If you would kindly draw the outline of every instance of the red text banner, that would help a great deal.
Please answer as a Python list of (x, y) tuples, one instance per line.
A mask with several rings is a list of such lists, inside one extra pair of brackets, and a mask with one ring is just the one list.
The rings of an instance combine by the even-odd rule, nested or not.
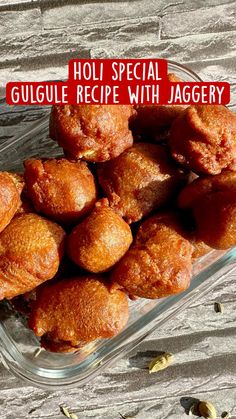
[(64, 82), (8, 82), (6, 89), (6, 100), (9, 105), (56, 105), (75, 104), (82, 105), (87, 104), (91, 105), (108, 104), (155, 105), (169, 105), (220, 104), (225, 105), (230, 102), (230, 85), (225, 82), (170, 82), (168, 78), (167, 61), (155, 59), (141, 59), (113, 60), (109, 59), (95, 60), (74, 59), (69, 62), (68, 73), (68, 80)]

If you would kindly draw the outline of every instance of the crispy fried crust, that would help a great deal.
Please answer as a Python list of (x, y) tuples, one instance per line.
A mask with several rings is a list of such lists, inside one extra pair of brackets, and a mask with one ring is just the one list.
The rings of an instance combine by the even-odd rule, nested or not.
[(179, 197), (179, 207), (191, 210), (197, 226), (197, 234), (200, 240), (215, 249), (227, 249), (236, 244), (236, 173), (230, 172), (224, 172), (216, 176), (209, 176), (197, 179), (193, 182), (184, 188)]
[(74, 229), (70, 235), (68, 241), (68, 255), (74, 262), (83, 268), (91, 272), (97, 273), (109, 270), (126, 252), (132, 242), (132, 235), (131, 230), (127, 223), (117, 214), (103, 201), (97, 203), (91, 214), (78, 225)]
[[(135, 106), (137, 113), (132, 119), (130, 125), (132, 132), (136, 135), (140, 135), (144, 137), (155, 138), (155, 139), (159, 138), (158, 134), (165, 129), (169, 128), (174, 120), (182, 113), (186, 106), (182, 105), (139, 105)], [(182, 80), (178, 78), (175, 74), (171, 73), (167, 76), (170, 82), (181, 82)]]
[(20, 196), (25, 186), (25, 182), (23, 174), (19, 173), (9, 172), (7, 172), (9, 176), (10, 176), (14, 183), (18, 191), (18, 192)]
[(76, 347), (81, 342), (89, 342), (98, 338), (108, 338), (117, 335), (125, 326), (128, 320), (128, 302), (126, 294), (115, 287), (108, 284), (102, 278), (95, 275), (88, 275), (88, 276), (69, 279), (64, 280), (54, 284), (46, 284), (42, 289), (38, 296), (30, 316), (29, 325), (33, 330), (37, 336), (43, 336), (47, 338), (47, 347), (50, 347), (50, 340), (55, 351), (56, 343), (66, 346)]
[(94, 177), (84, 162), (80, 162), (70, 161), (64, 158), (59, 159), (41, 160), (36, 159), (25, 161), (25, 177), (27, 186), (28, 194), (38, 212), (42, 213), (59, 222), (64, 223), (75, 223), (92, 208), (96, 200), (96, 187)]
[(43, 282), (54, 277), (58, 269), (63, 253), (63, 247), (65, 234), (62, 228), (58, 225), (35, 214), (28, 214), (15, 217), (0, 235), (0, 300), (7, 298), (11, 298), (24, 293), (30, 291)]
[(13, 175), (7, 172), (0, 172), (0, 232), (4, 230), (4, 229), (9, 223), (17, 211), (20, 205), (20, 195), (19, 190)]
[(167, 151), (163, 146), (152, 144), (142, 143), (138, 143), (118, 157), (112, 161), (101, 164), (98, 169), (98, 178), (101, 186), (109, 200), (111, 207), (113, 208), (130, 223), (137, 221), (148, 214), (152, 211), (161, 207), (170, 202), (176, 195), (186, 181), (188, 176), (171, 159)]
[(96, 162), (109, 160), (116, 157), (133, 144), (133, 138), (131, 132), (128, 127), (129, 118), (133, 115), (134, 111), (131, 105), (66, 105), (64, 106), (53, 106), (50, 119), (50, 134), (51, 138), (57, 141), (60, 146), (74, 158), (81, 158), (87, 161)]
[(193, 262), (200, 258), (200, 257), (204, 256), (213, 250), (212, 247), (211, 247), (201, 240), (195, 236), (190, 237), (190, 241), (194, 248), (192, 256), (192, 260)]
[[(212, 251), (212, 248), (205, 243), (196, 236), (196, 232), (193, 225), (189, 226), (192, 222), (191, 216), (186, 221), (186, 214), (176, 211), (166, 211), (157, 214), (156, 219), (160, 222), (164, 223), (164, 225), (170, 227), (188, 241), (189, 241), (192, 246), (193, 253), (192, 254), (192, 262)], [(156, 235), (156, 226), (157, 225), (153, 224), (153, 231), (151, 224), (148, 226), (151, 228), (145, 230), (140, 236), (139, 233), (136, 237), (135, 243), (141, 245), (144, 239), (147, 240), (152, 236), (152, 230)]]
[(182, 236), (176, 227), (176, 219), (170, 218), (169, 214), (162, 214), (151, 217), (144, 222), (139, 229), (134, 243), (126, 254), (116, 266), (112, 274), (112, 280), (124, 288), (129, 294), (150, 299), (160, 298), (183, 291), (189, 286), (191, 276), (192, 266), (191, 260), (193, 248), (189, 241)]
[(199, 174), (203, 173), (215, 175), (220, 173), (225, 168), (236, 172), (236, 115), (224, 106), (218, 105), (205, 105), (203, 106), (189, 106), (174, 122), (171, 128), (169, 145), (170, 144), (172, 155), (178, 162)]
[(14, 182), (20, 196), (20, 204), (15, 214), (15, 216), (16, 216), (29, 213), (33, 213), (35, 210), (31, 201), (30, 201), (29, 197), (27, 193), (27, 187), (26, 187), (24, 175), (21, 173), (17, 173), (9, 172), (10, 177), (11, 177)]

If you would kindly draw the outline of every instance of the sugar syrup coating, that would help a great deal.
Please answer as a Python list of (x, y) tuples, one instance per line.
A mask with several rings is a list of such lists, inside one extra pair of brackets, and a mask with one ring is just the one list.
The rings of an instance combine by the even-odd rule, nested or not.
[(116, 157), (126, 149), (132, 146), (133, 142), (132, 132), (129, 129), (129, 119), (135, 112), (131, 105), (65, 105), (63, 106), (53, 106), (50, 119), (50, 135), (52, 139), (56, 140), (61, 147), (73, 158), (81, 158), (87, 161), (95, 162), (106, 161)]
[(29, 326), (37, 336), (41, 336), (47, 339), (47, 346), (49, 349), (51, 340), (51, 348), (55, 350), (57, 345), (75, 347), (82, 342), (89, 342), (99, 338), (109, 338), (118, 334), (125, 326), (128, 320), (128, 300), (126, 294), (115, 286), (106, 282), (103, 277), (94, 275), (82, 276), (63, 280), (53, 284), (47, 283), (42, 288), (33, 307), (29, 320)]
[(71, 224), (75, 223), (90, 210), (94, 206), (97, 194), (96, 189), (95, 180), (91, 172), (85, 162), (77, 161), (70, 161), (64, 158), (43, 160), (35, 159), (24, 161), (25, 169), (25, 176), (28, 194), (38, 212), (42, 213), (56, 221), (64, 224)]
[(7, 298), (12, 298), (30, 291), (45, 281), (53, 278), (57, 271), (63, 255), (65, 234), (63, 229), (55, 223), (35, 214), (23, 214), (23, 215), (15, 217), (0, 235), (0, 300)]
[(116, 266), (111, 276), (112, 281), (118, 284), (126, 290), (129, 294), (144, 298), (154, 299), (164, 297), (184, 291), (189, 285), (191, 279), (192, 269), (192, 259), (193, 247), (189, 241), (181, 233), (178, 226), (176, 230), (176, 219), (171, 216), (167, 213), (162, 213), (149, 218), (140, 226), (134, 243), (126, 254)]
[(129, 223), (137, 221), (141, 219), (152, 211), (160, 208), (174, 200), (182, 186), (187, 182), (188, 176), (187, 172), (178, 167), (168, 154), (168, 150), (162, 146), (154, 144), (142, 143), (136, 143), (133, 147), (127, 150), (118, 157), (108, 162), (98, 165), (98, 179), (100, 184), (112, 207)]
[(109, 270), (114, 264), (118, 262), (128, 249), (132, 242), (132, 234), (129, 225), (117, 214), (109, 207), (107, 201), (103, 199), (97, 203), (92, 212), (79, 224), (73, 229), (68, 239), (68, 247), (67, 249), (69, 257), (77, 264), (81, 267), (93, 273), (99, 273)]
[(179, 205), (180, 207), (191, 211), (196, 224), (196, 230), (198, 238), (204, 242), (209, 246), (216, 249), (226, 249), (236, 245), (236, 172), (231, 172), (227, 171), (215, 176), (207, 176), (204, 178), (199, 178), (184, 188), (180, 194), (179, 199)]
[(198, 105), (188, 107), (174, 122), (171, 128), (169, 143), (172, 155), (177, 162), (190, 169), (197, 174), (210, 174), (215, 175), (220, 173), (225, 169), (236, 171), (236, 115), (224, 106), (220, 105)]
[(4, 230), (16, 213), (20, 205), (20, 191), (14, 177), (11, 173), (5, 172), (0, 172), (0, 232)]

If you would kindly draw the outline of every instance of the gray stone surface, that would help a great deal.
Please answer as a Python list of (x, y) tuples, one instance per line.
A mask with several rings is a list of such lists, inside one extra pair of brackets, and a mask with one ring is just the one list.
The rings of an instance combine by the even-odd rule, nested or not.
[[(232, 82), (232, 103), (236, 104), (236, 2), (223, 0), (137, 0), (130, 1), (0, 0), (0, 65), (1, 95), (4, 96), (4, 84), (10, 80), (42, 80), (66, 78), (67, 70), (66, 65), (69, 58), (78, 56), (87, 57), (133, 57), (156, 56), (167, 58), (186, 64), (198, 73), (205, 80), (223, 80)], [(216, 406), (220, 415), (224, 411), (229, 411), (232, 418), (236, 418), (236, 322), (235, 275), (225, 279), (212, 291), (198, 300), (147, 338), (128, 356), (120, 360), (93, 381), (82, 387), (53, 393), (28, 386), (0, 366), (0, 419), (23, 419), (27, 418), (56, 419), (63, 418), (59, 410), (59, 404), (66, 403), (80, 418), (119, 419), (119, 413), (139, 419), (179, 419), (187, 417), (184, 408), (188, 403), (187, 397), (210, 399)], [(15, 134), (19, 135), (46, 111), (39, 107), (18, 107), (10, 108), (0, 102), (0, 142), (10, 141)], [(175, 354), (175, 364), (168, 369), (150, 377), (145, 368), (154, 355), (161, 350), (170, 351)], [(223, 301), (225, 308), (224, 315), (215, 314), (213, 306), (215, 300)]]

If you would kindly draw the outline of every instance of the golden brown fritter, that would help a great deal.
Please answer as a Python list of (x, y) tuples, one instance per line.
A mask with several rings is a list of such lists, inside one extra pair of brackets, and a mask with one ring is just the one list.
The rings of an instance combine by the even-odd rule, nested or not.
[(129, 131), (128, 124), (129, 118), (135, 113), (131, 105), (66, 105), (64, 106), (52, 106), (50, 122), (50, 134), (51, 138), (57, 141), (60, 146), (74, 158), (81, 158), (88, 161), (94, 162), (105, 161), (116, 157), (133, 144), (133, 139), (131, 131)]
[(197, 238), (195, 237), (197, 236), (192, 236), (191, 238), (190, 236), (190, 241), (193, 246), (194, 250), (193, 249), (192, 260), (193, 262), (200, 258), (204, 256), (213, 250), (212, 247), (211, 247), (201, 240)]
[(16, 187), (18, 191), (18, 192), (20, 196), (23, 190), (24, 190), (25, 184), (24, 175), (20, 173), (8, 172), (7, 172), (15, 184)]
[(68, 255), (76, 264), (89, 271), (95, 273), (103, 272), (109, 270), (126, 252), (132, 242), (132, 234), (129, 225), (117, 214), (109, 207), (105, 200), (101, 200), (96, 206), (89, 216), (83, 220), (80, 224), (75, 227), (69, 237), (68, 242)]
[[(187, 240), (189, 241), (192, 246), (192, 259), (193, 263), (197, 259), (205, 255), (213, 249), (197, 237), (194, 229), (193, 222), (191, 217), (186, 218), (186, 213), (182, 213), (178, 211), (171, 211), (167, 211), (159, 213), (156, 216), (160, 222), (164, 223), (166, 227), (167, 226), (171, 228)], [(150, 228), (146, 230), (147, 236), (145, 236), (145, 240), (149, 239), (148, 234), (152, 235), (151, 225)], [(154, 224), (153, 230), (156, 235), (156, 228)], [(141, 240), (143, 240), (143, 235), (141, 235)], [(135, 242), (137, 244), (138, 235)]]
[(202, 199), (203, 196), (213, 192), (228, 191), (232, 191), (232, 195), (234, 195), (236, 184), (236, 172), (225, 171), (220, 174), (216, 176), (207, 176), (200, 178), (196, 178), (190, 183), (184, 187), (179, 196), (178, 200), (180, 208), (185, 209), (189, 209), (193, 208), (196, 202)]
[[(159, 136), (160, 132), (164, 129), (169, 129), (172, 123), (183, 111), (187, 107), (184, 105), (138, 105), (134, 107), (136, 108), (137, 113), (132, 119), (130, 123), (130, 127), (132, 131), (135, 135), (141, 135), (142, 137), (156, 139), (156, 140), (161, 139)], [(171, 73), (168, 76), (168, 80), (171, 82), (181, 82), (182, 80), (178, 78), (175, 74)]]
[(197, 237), (211, 247), (217, 249), (226, 249), (236, 245), (236, 172), (224, 172), (215, 176), (208, 176), (204, 178), (199, 178), (184, 188), (179, 197), (179, 207), (191, 210), (194, 219), (196, 223), (196, 229)]
[(17, 211), (20, 205), (20, 197), (19, 190), (13, 178), (13, 175), (7, 172), (0, 172), (0, 232), (4, 230), (4, 229), (9, 223)]
[(167, 150), (162, 146), (154, 144), (142, 143), (138, 143), (115, 159), (99, 165), (98, 172), (98, 177), (100, 185), (108, 198), (111, 206), (113, 208), (130, 223), (137, 221), (151, 212), (167, 204), (174, 199), (180, 189), (186, 181), (187, 177), (186, 173), (175, 164), (170, 157)]
[(117, 283), (125, 289), (129, 294), (144, 298), (148, 298), (152, 299), (165, 297), (185, 290), (189, 285), (191, 277), (192, 267), (192, 256), (193, 248), (189, 241), (182, 236), (176, 229), (176, 220), (170, 218), (169, 213), (165, 213), (148, 218), (140, 227), (134, 243), (126, 254), (115, 267), (111, 277), (114, 283)]
[[(192, 246), (193, 253), (192, 254), (192, 262), (212, 251), (212, 248), (205, 243), (196, 236), (196, 232), (194, 228), (194, 224), (192, 218), (185, 213), (179, 212), (181, 211), (172, 210), (171, 211), (167, 211), (159, 213), (156, 216), (160, 222), (164, 223), (166, 226), (170, 227), (187, 240), (189, 241)], [(151, 233), (151, 229), (148, 229), (146, 233)], [(156, 229), (154, 225), (154, 234)], [(136, 240), (137, 243), (137, 237)]]
[(54, 277), (58, 269), (63, 253), (63, 245), (65, 234), (62, 228), (55, 223), (47, 220), (35, 214), (26, 214), (14, 218), (11, 222), (0, 235), (0, 300), (14, 297), (32, 290), (41, 283)]
[[(29, 327), (32, 328), (36, 335), (46, 337), (47, 341), (52, 343), (51, 347), (56, 350), (56, 344), (75, 347), (82, 342), (89, 342), (99, 338), (108, 338), (117, 335), (125, 326), (128, 320), (128, 300), (126, 294), (113, 285), (106, 283), (103, 278), (95, 275), (83, 276), (64, 280), (54, 284), (46, 284), (39, 293), (31, 314), (29, 321)], [(46, 347), (50, 347), (48, 343)]]
[(84, 162), (80, 162), (70, 161), (64, 158), (58, 159), (41, 160), (35, 159), (25, 161), (25, 176), (27, 188), (27, 192), (35, 207), (38, 212), (42, 213), (55, 220), (62, 223), (75, 223), (94, 206), (96, 199), (96, 187), (94, 177)]
[(169, 145), (170, 145), (172, 156), (181, 164), (199, 174), (203, 173), (215, 175), (220, 173), (225, 168), (236, 172), (236, 115), (231, 111), (225, 107), (220, 105), (206, 105), (202, 106), (190, 106), (175, 120), (171, 128)]
[[(196, 233), (193, 226), (191, 217), (186, 218), (186, 214), (176, 211), (167, 211), (156, 214), (156, 219), (163, 223), (175, 231), (179, 234), (185, 239), (189, 241), (192, 246), (193, 253), (192, 254), (192, 261), (194, 261), (210, 252), (212, 248), (198, 238), (197, 239)], [(145, 230), (147, 234), (152, 235), (151, 225), (150, 228)], [(141, 240), (142, 241), (138, 242), (138, 235), (135, 242), (141, 244), (143, 239), (143, 235), (141, 235)], [(153, 229), (155, 235), (156, 233), (156, 227), (154, 224)], [(144, 238), (149, 239), (148, 235)]]
[(27, 193), (27, 188), (25, 182), (24, 175), (20, 173), (18, 173), (8, 172), (13, 181), (14, 182), (20, 196), (20, 204), (15, 214), (15, 216), (21, 215), (24, 214), (36, 212), (31, 202)]

